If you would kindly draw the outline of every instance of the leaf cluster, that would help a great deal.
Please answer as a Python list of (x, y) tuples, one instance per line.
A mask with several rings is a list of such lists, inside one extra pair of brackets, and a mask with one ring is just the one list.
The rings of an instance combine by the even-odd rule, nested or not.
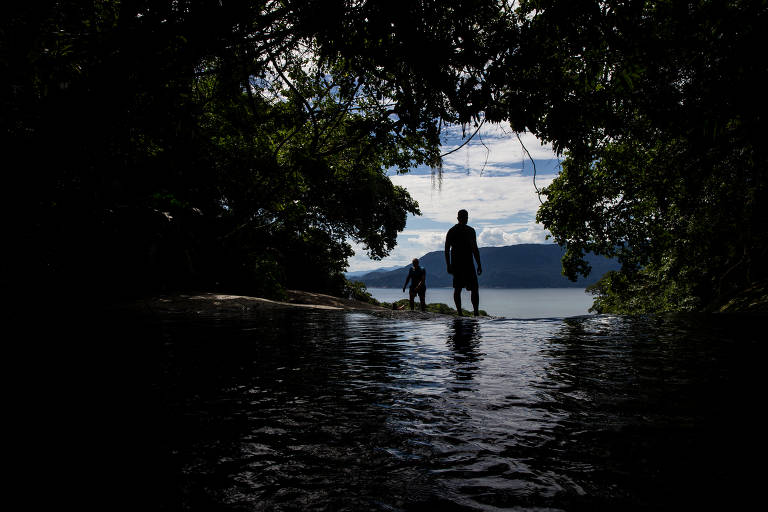
[(755, 59), (753, 51), (765, 32), (767, 18), (764, 2), (627, 2), (574, 2), (583, 8), (580, 17), (566, 17), (563, 2), (537, 2), (530, 4), (531, 20), (526, 29), (537, 33), (537, 24), (556, 31), (561, 41), (549, 64), (569, 79), (553, 81), (568, 86), (554, 95), (572, 99), (573, 105), (552, 104), (540, 133), (559, 141), (566, 154), (560, 175), (544, 191), (546, 201), (536, 217), (567, 250), (563, 262), (564, 271), (571, 279), (590, 270), (583, 256), (589, 252), (618, 257), (624, 266), (620, 274), (607, 275), (597, 287), (596, 309), (603, 311), (689, 310), (714, 308), (739, 290), (764, 277), (763, 259), (768, 246), (762, 219), (766, 217), (766, 155), (763, 144), (765, 99), (748, 92), (767, 77), (764, 59)]
[(562, 270), (570, 278), (589, 273), (588, 252), (618, 257), (624, 267), (598, 289), (626, 304), (631, 294), (666, 309), (711, 308), (764, 277), (766, 200), (765, 97), (752, 92), (768, 78), (765, 58), (755, 54), (768, 28), (768, 11), (763, 0), (703, 0), (695, 2), (601, 0), (526, 0), (511, 3), (492, 0), (313, 0), (183, 1), (18, 2), (3, 7), (0, 46), (3, 137), (10, 149), (5, 177), (10, 199), (3, 202), (8, 237), (23, 241), (4, 266), (42, 284), (86, 276), (105, 287), (213, 286), (279, 293), (282, 285), (342, 293), (350, 240), (361, 243), (374, 259), (389, 254), (408, 214), (419, 212), (414, 200), (385, 176), (387, 168), (405, 172), (418, 164), (440, 169), (439, 137), (446, 122), (470, 126), (507, 120), (515, 131), (530, 130), (565, 156), (559, 176), (543, 191), (544, 203), (536, 217), (566, 250)]
[(5, 203), (13, 235), (26, 241), (17, 253), (10, 255), (11, 267), (21, 268), (18, 277), (43, 284), (141, 291), (159, 287), (217, 287), (253, 293), (278, 294), (283, 286), (341, 293), (351, 239), (362, 244), (374, 259), (389, 254), (408, 214), (418, 213), (418, 206), (403, 188), (393, 186), (384, 172), (391, 167), (402, 170), (435, 160), (438, 147), (434, 129), (421, 122), (403, 122), (391, 98), (398, 86), (355, 72), (339, 58), (324, 57), (311, 23), (316, 5), (275, 1), (221, 2), (194, 0), (187, 2), (52, 2), (33, 6), (9, 5), (2, 27), (3, 106), (2, 129), (10, 148), (7, 190), (13, 190), (16, 199)]

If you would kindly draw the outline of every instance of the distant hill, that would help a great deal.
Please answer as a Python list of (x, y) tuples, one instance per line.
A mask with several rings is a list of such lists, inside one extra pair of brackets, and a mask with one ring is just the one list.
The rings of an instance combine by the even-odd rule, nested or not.
[(376, 273), (385, 272), (393, 270), (398, 270), (402, 267), (398, 266), (391, 266), (377, 269), (372, 271), (371, 270), (357, 271), (347, 272), (344, 274), (347, 279), (354, 279), (367, 274), (372, 273)]
[[(563, 250), (555, 244), (521, 244), (503, 247), (485, 247), (479, 249), (484, 272), (479, 278), (479, 287), (492, 288), (542, 288), (585, 287), (597, 281), (606, 271), (619, 269), (619, 264), (615, 261), (599, 256), (589, 255), (586, 260), (592, 265), (592, 271), (589, 277), (579, 279), (575, 284), (561, 274), (561, 259)], [(452, 276), (446, 270), (443, 251), (433, 251), (419, 258), (421, 266), (427, 269), (427, 287), (452, 287)], [(402, 288), (410, 265), (395, 270), (375, 271), (356, 278), (370, 288)]]

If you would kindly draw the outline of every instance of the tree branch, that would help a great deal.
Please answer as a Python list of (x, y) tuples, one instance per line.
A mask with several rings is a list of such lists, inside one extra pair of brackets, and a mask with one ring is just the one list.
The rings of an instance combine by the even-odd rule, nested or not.
[(541, 193), (539, 189), (536, 185), (536, 166), (535, 161), (523, 143), (520, 137), (519, 132), (515, 131), (515, 134), (522, 148), (527, 155), (531, 162), (533, 166), (534, 171), (533, 176), (533, 185), (537, 193), (538, 201), (539, 199), (540, 204), (544, 204), (543, 203), (540, 197)]
[(485, 118), (484, 117), (480, 124), (472, 135), (464, 142), (459, 146), (450, 151), (440, 155), (439, 158), (443, 159), (442, 158), (451, 154), (457, 151), (463, 147), (473, 139), (485, 122)]
[(287, 77), (276, 63), (274, 57), (269, 53), (269, 60), (281, 78), (301, 101), (307, 110), (309, 115), (313, 130), (313, 137), (311, 147), (311, 152), (315, 152), (319, 136), (319, 132), (314, 112), (311, 106), (307, 100)]

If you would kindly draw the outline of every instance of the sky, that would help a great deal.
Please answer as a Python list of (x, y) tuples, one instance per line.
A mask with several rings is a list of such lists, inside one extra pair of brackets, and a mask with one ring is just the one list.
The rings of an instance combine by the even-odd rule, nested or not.
[[(422, 216), (409, 215), (405, 230), (398, 235), (396, 248), (383, 260), (371, 260), (361, 246), (352, 244), (356, 254), (349, 261), (349, 272), (408, 265), (414, 257), (420, 257), (431, 251), (443, 250), (446, 231), (455, 224), (457, 211), (463, 208), (469, 211), (469, 225), (476, 229), (479, 247), (515, 245), (522, 243), (548, 243), (544, 228), (535, 222), (536, 211), (540, 203), (536, 190), (548, 185), (559, 171), (559, 161), (550, 146), (543, 144), (529, 133), (520, 134), (520, 138), (536, 163), (535, 187), (533, 180), (533, 165), (513, 132), (503, 124), (493, 125), (486, 123), (469, 143), (443, 158), (443, 171), (441, 180), (427, 168), (418, 168), (407, 174), (389, 173), (393, 184), (403, 186), (419, 204)], [(461, 127), (453, 127), (445, 132), (442, 153), (447, 153), (467, 140), (468, 132), (462, 141)]]

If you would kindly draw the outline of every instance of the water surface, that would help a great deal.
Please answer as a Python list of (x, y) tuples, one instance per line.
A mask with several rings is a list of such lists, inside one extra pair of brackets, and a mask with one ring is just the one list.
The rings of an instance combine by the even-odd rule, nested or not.
[(159, 476), (160, 502), (173, 510), (676, 510), (716, 504), (731, 507), (757, 495), (757, 477), (747, 462), (764, 439), (754, 415), (762, 402), (762, 343), (755, 320), (724, 317), (637, 317), (588, 316), (559, 320), (396, 320), (356, 313), (285, 311), (238, 320), (210, 318), (154, 323), (142, 342), (158, 365), (136, 377), (151, 380), (146, 434), (154, 441), (144, 452), (146, 468)]
[[(489, 315), (520, 319), (545, 318), (560, 318), (587, 314), (593, 302), (593, 295), (585, 293), (584, 288), (538, 288), (516, 289), (480, 288), (480, 308), (486, 311)], [(368, 290), (376, 300), (389, 303), (408, 297), (408, 292), (401, 289), (383, 288), (369, 288)], [(426, 296), (427, 303), (444, 303), (453, 308), (453, 288), (428, 288)], [(462, 290), (462, 309), (472, 310), (469, 291)]]

